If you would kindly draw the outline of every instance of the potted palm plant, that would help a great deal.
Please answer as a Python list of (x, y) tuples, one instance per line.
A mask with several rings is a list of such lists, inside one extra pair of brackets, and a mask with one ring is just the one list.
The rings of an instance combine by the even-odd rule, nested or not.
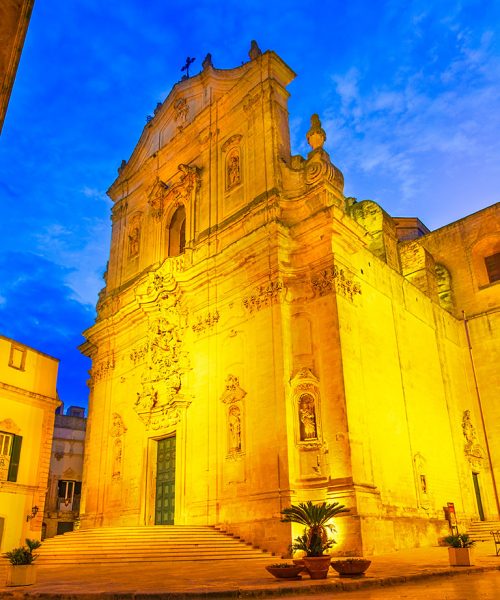
[(448, 549), (450, 566), (470, 566), (474, 564), (473, 546), (475, 545), (475, 541), (471, 539), (468, 534), (463, 533), (461, 534), (456, 534), (445, 537), (444, 542), (449, 546)]
[(346, 507), (335, 502), (315, 504), (310, 500), (305, 503), (300, 503), (281, 510), (282, 522), (291, 522), (300, 524), (305, 526), (304, 533), (296, 538), (291, 547), (293, 551), (304, 551), (305, 555), (303, 558), (304, 564), (312, 579), (319, 579), (326, 578), (331, 561), (331, 555), (325, 553), (336, 543), (333, 537), (328, 537), (328, 531), (332, 532), (334, 528), (330, 521), (339, 514), (349, 512)]
[(39, 540), (26, 539), (26, 546), (19, 547), (5, 553), (4, 557), (8, 559), (10, 563), (7, 574), (7, 586), (15, 586), (30, 585), (35, 583), (36, 577), (35, 565), (33, 564), (38, 555), (32, 553), (42, 544)]

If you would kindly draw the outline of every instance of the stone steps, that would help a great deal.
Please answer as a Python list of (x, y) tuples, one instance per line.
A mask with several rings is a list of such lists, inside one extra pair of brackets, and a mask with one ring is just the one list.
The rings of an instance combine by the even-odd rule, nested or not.
[(58, 564), (82, 564), (144, 562), (219, 560), (244, 560), (270, 558), (272, 555), (211, 527), (173, 526), (156, 526), (103, 528), (74, 531), (45, 540), (38, 552), (37, 564), (45, 565)]
[(492, 530), (496, 531), (500, 530), (500, 521), (477, 521), (470, 524), (467, 530), (467, 534), (469, 535), (471, 539), (477, 542), (484, 541), (491, 541), (492, 537), (490, 533)]

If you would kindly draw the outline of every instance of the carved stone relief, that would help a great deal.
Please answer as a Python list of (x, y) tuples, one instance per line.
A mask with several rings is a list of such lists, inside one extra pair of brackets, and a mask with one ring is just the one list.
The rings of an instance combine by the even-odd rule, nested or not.
[(89, 372), (90, 376), (88, 383), (90, 388), (92, 388), (98, 382), (108, 377), (114, 369), (115, 365), (115, 361), (114, 354), (111, 355), (99, 361), (94, 362)]
[(315, 294), (322, 296), (333, 292), (334, 290), (353, 302), (354, 295), (361, 294), (361, 288), (359, 284), (353, 281), (352, 276), (339, 267), (335, 266), (324, 269), (312, 275), (311, 282)]
[(282, 295), (284, 292), (284, 286), (281, 280), (275, 280), (256, 287), (252, 294), (243, 298), (243, 307), (250, 313), (266, 308), (276, 303), (280, 302)]
[(12, 419), (8, 418), (1, 421), (0, 422), (0, 430), (18, 435), (20, 434), (21, 430), (19, 426), (12, 420)]
[(229, 190), (234, 187), (241, 183), (240, 149), (238, 148), (233, 148), (228, 154), (226, 158), (226, 189)]
[(134, 409), (147, 428), (156, 430), (171, 427), (177, 423), (181, 417), (181, 410), (187, 407), (190, 403), (183, 389), (183, 376), (189, 368), (188, 354), (183, 348), (183, 334), (186, 328), (186, 315), (180, 305), (180, 293), (171, 274), (162, 272), (160, 268), (155, 274), (149, 274), (148, 281), (136, 290), (136, 296), (139, 302), (155, 306), (154, 312), (148, 313), (148, 323), (147, 342), (139, 346), (137, 352), (130, 355), (130, 359), (145, 362), (141, 378), (141, 386), (134, 404)]
[(240, 386), (238, 377), (231, 374), (226, 379), (225, 386), (225, 390), (221, 397), (221, 401), (227, 406), (226, 414), (227, 426), (227, 458), (233, 460), (241, 456), (243, 452), (243, 420), (244, 408), (243, 403), (246, 393)]
[(164, 203), (169, 187), (166, 183), (162, 181), (158, 178), (152, 187), (148, 196), (148, 203), (150, 207), (151, 214), (154, 219), (159, 219), (162, 217), (164, 209)]
[(212, 329), (217, 322), (219, 321), (220, 317), (219, 313), (216, 309), (213, 313), (209, 312), (204, 316), (199, 315), (196, 322), (192, 326), (192, 330), (196, 333), (201, 333), (208, 329)]
[(130, 223), (128, 227), (127, 234), (127, 256), (129, 259), (136, 258), (139, 254), (140, 247), (141, 227), (141, 221), (142, 219), (140, 214), (136, 214), (131, 218)]
[(177, 167), (180, 174), (176, 175), (173, 183), (169, 184), (169, 188), (166, 195), (166, 201), (173, 204), (175, 206), (179, 206), (181, 203), (188, 207), (191, 194), (199, 188), (200, 182), (200, 178), (199, 169), (195, 166), (190, 166), (185, 164), (181, 164)]
[(189, 108), (186, 98), (179, 98), (175, 100), (173, 105), (174, 111), (174, 118), (180, 127), (184, 126), (188, 120)]
[(254, 110), (257, 106), (262, 96), (261, 92), (257, 92), (259, 93), (251, 94), (251, 93), (246, 96), (243, 101), (243, 110), (248, 113)]
[(483, 465), (485, 457), (485, 452), (482, 446), (479, 444), (475, 425), (473, 423), (470, 410), (465, 410), (462, 419), (462, 429), (465, 440), (464, 449), (464, 453), (471, 466), (480, 469)]

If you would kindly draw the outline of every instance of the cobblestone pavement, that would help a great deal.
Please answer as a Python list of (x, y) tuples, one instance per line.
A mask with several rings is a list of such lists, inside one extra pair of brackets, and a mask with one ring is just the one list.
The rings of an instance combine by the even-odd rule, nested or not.
[[(446, 577), (433, 578), (417, 583), (409, 583), (392, 587), (384, 587), (368, 590), (344, 593), (341, 598), (345, 600), (500, 600), (500, 571), (491, 571), (478, 574), (469, 574)], [(332, 595), (319, 593), (308, 597), (315, 600), (331, 600)], [(287, 596), (287, 600), (307, 600), (308, 596), (300, 595)]]
[[(362, 600), (369, 598), (380, 600), (406, 599), (447, 600), (499, 600), (500, 557), (495, 556), (493, 543), (478, 543), (475, 567), (449, 567), (447, 549), (442, 547), (410, 549), (374, 557), (366, 576), (360, 579), (341, 579), (331, 570), (327, 580), (314, 581), (305, 576), (301, 581), (276, 580), (266, 572), (265, 566), (280, 559), (268, 558), (247, 560), (128, 563), (77, 564), (56, 566), (39, 565), (37, 584), (22, 588), (3, 588), (6, 572), (6, 561), (2, 559), (0, 566), (0, 598), (21, 600), (196, 600), (292, 597), (330, 598), (335, 597)], [(484, 595), (458, 595), (462, 592), (469, 593), (475, 593)]]

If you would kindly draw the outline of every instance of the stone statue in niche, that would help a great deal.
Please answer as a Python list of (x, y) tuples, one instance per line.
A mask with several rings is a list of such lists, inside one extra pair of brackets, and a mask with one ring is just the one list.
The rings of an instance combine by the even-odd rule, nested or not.
[(227, 161), (227, 187), (228, 189), (240, 183), (241, 179), (240, 164), (240, 157), (238, 149), (234, 149), (228, 156)]
[(312, 395), (308, 394), (303, 394), (300, 398), (298, 407), (300, 426), (300, 441), (306, 441), (318, 439), (317, 429), (316, 414), (315, 401)]
[(471, 446), (475, 443), (477, 443), (477, 436), (475, 427), (472, 422), (471, 417), (470, 410), (466, 410), (463, 415), (462, 426), (463, 432), (466, 442), (466, 446)]
[(137, 225), (132, 227), (129, 233), (128, 240), (128, 254), (129, 258), (136, 257), (139, 253), (140, 233), (140, 229)]
[(241, 412), (238, 406), (232, 406), (229, 411), (228, 417), (229, 433), (229, 452), (241, 452), (242, 447), (241, 428), (242, 430), (241, 421)]

